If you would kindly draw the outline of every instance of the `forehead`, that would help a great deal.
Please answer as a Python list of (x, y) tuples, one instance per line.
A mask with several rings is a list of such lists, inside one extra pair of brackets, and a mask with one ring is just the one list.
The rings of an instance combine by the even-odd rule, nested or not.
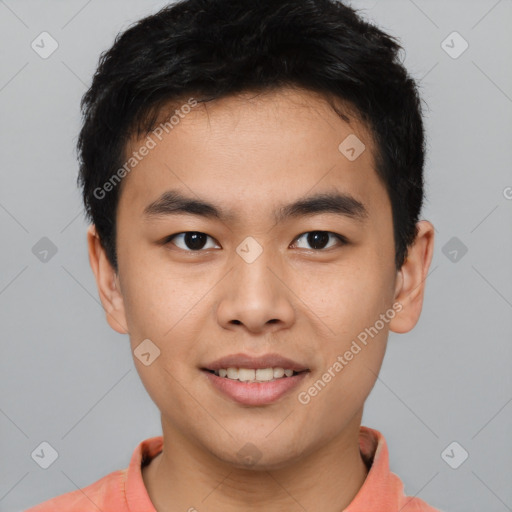
[(361, 198), (377, 191), (382, 193), (383, 187), (375, 171), (374, 156), (374, 144), (370, 130), (353, 115), (353, 110), (340, 103), (335, 106), (348, 116), (345, 121), (321, 95), (306, 90), (282, 89), (271, 92), (240, 94), (186, 108), (175, 103), (172, 110), (162, 111), (157, 128), (146, 137), (130, 141), (126, 148), (126, 161), (151, 139), (153, 147), (136, 164), (123, 180), (120, 204), (127, 203), (135, 207), (141, 216), (146, 206), (166, 190), (179, 188), (189, 196), (194, 195), (226, 203), (257, 213), (259, 206), (269, 201), (282, 203), (307, 194), (326, 192), (334, 188), (339, 192), (348, 192)]

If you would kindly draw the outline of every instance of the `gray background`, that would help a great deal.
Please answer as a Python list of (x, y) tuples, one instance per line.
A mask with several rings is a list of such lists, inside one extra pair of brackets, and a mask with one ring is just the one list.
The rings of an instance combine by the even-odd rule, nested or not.
[[(423, 216), (436, 224), (437, 238), (422, 318), (412, 333), (391, 336), (382, 372), (366, 405), (363, 423), (383, 432), (389, 444), (391, 469), (402, 478), (407, 494), (416, 495), (447, 511), (512, 511), (512, 382), (510, 369), (512, 357), (512, 188), (512, 65), (512, 1), (367, 0), (351, 2), (383, 28), (398, 36), (405, 46), (405, 65), (420, 81), (425, 103), (429, 155), (426, 169), (427, 201)], [(86, 486), (110, 472), (127, 466), (135, 446), (144, 438), (161, 434), (158, 412), (139, 381), (128, 346), (128, 338), (115, 333), (106, 323), (87, 256), (84, 218), (79, 193), (75, 184), (77, 169), (74, 146), (79, 128), (79, 101), (91, 80), (100, 52), (110, 46), (116, 34), (137, 19), (164, 5), (164, 1), (26, 1), (0, 0), (0, 52), (1, 163), (0, 216), (2, 247), (0, 254), (0, 320), (2, 328), (0, 367), (0, 511), (19, 511), (51, 497)], [(60, 456), (47, 470), (40, 468), (30, 455), (42, 441), (50, 442)], [(30, 46), (42, 31), (48, 31), (60, 46), (48, 59), (42, 59)], [(449, 56), (440, 44), (455, 30), (470, 44), (459, 58)], [(42, 237), (48, 237), (58, 250), (43, 263), (31, 250)], [(456, 463), (464, 448), (470, 456), (458, 469), (452, 469), (440, 455), (453, 440), (462, 445), (449, 454)], [(453, 51), (461, 48), (460, 41), (449, 41)], [(461, 258), (461, 243), (469, 250)]]

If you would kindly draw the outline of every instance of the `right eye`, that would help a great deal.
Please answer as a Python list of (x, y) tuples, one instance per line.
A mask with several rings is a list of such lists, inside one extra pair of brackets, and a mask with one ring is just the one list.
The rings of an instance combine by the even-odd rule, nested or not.
[[(215, 240), (207, 234), (200, 232), (192, 231), (188, 231), (169, 235), (165, 240), (164, 245), (171, 243), (179, 248), (188, 252), (200, 252), (204, 247), (206, 243), (208, 238)], [(178, 240), (183, 246), (178, 245), (174, 240)], [(207, 249), (216, 248), (214, 247), (205, 247)]]

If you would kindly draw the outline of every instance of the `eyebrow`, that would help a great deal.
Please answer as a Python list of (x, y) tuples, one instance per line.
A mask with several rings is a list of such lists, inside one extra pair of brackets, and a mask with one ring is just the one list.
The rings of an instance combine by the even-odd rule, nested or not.
[[(311, 216), (324, 213), (332, 213), (358, 221), (363, 222), (368, 216), (368, 212), (363, 203), (349, 194), (334, 192), (320, 193), (309, 197), (301, 198), (294, 202), (280, 207), (272, 213), (277, 224), (289, 219), (304, 216)], [(228, 212), (208, 201), (186, 196), (177, 190), (170, 190), (165, 192), (153, 202), (146, 206), (143, 215), (148, 220), (155, 218), (181, 214), (194, 215), (206, 218), (216, 219), (225, 222), (233, 221), (237, 218), (232, 212)]]

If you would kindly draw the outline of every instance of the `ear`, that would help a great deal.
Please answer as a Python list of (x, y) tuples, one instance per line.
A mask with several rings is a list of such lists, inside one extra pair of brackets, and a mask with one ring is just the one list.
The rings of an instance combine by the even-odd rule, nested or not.
[(89, 260), (92, 269), (94, 273), (102, 305), (106, 313), (106, 317), (109, 324), (114, 330), (121, 334), (128, 334), (124, 302), (121, 292), (119, 279), (108, 259), (105, 251), (102, 245), (94, 224), (91, 224), (87, 231), (87, 237)]
[(401, 305), (401, 309), (396, 309), (397, 313), (389, 324), (390, 331), (404, 333), (410, 331), (417, 323), (421, 314), (426, 280), (433, 254), (434, 242), (434, 227), (429, 221), (419, 221), (417, 225), (418, 233), (413, 243), (409, 248), (406, 260), (398, 272), (395, 290), (395, 303)]

